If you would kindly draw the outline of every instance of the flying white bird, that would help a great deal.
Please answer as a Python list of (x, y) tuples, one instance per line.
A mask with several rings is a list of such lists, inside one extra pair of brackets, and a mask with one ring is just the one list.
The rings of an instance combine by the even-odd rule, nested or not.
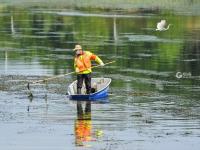
[(165, 27), (166, 25), (166, 20), (161, 20), (161, 21), (157, 23), (157, 27), (156, 31), (164, 31), (168, 30), (171, 24), (168, 25), (166, 29)]

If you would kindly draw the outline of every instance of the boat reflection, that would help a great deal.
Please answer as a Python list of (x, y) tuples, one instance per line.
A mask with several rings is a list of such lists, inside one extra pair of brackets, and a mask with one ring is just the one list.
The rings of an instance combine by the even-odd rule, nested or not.
[[(90, 146), (89, 143), (89, 142), (96, 141), (99, 136), (100, 138), (103, 134), (104, 133), (100, 130), (96, 130), (95, 132), (92, 128), (91, 106), (91, 102), (89, 101), (86, 102), (77, 101), (77, 120), (76, 118), (74, 127), (75, 137), (75, 142), (76, 146)], [(84, 108), (83, 110), (83, 106), (85, 102), (85, 110)]]

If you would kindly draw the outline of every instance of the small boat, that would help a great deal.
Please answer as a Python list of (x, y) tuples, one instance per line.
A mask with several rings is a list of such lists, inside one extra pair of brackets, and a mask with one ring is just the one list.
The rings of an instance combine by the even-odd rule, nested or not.
[(73, 82), (69, 85), (68, 90), (69, 99), (74, 100), (86, 100), (95, 101), (97, 100), (106, 98), (108, 95), (109, 86), (111, 82), (111, 79), (109, 78), (92, 78), (91, 81), (91, 86), (92, 90), (91, 91), (92, 93), (90, 94), (86, 94), (86, 89), (84, 83), (82, 88), (81, 90), (81, 94), (77, 94), (77, 80)]

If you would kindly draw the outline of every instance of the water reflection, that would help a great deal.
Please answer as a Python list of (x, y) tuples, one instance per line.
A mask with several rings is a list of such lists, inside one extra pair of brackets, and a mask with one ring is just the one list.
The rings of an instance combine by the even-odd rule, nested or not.
[[(75, 142), (77, 146), (84, 146), (97, 140), (97, 135), (101, 135), (102, 131), (94, 130), (98, 124), (107, 133), (109, 142), (101, 141), (101, 145), (112, 145), (120, 141), (125, 145), (130, 141), (131, 148), (136, 145), (129, 140), (130, 131), (134, 133), (138, 131), (136, 127), (147, 126), (144, 137), (147, 137), (141, 145), (147, 145), (147, 148), (139, 147), (135, 149), (149, 149), (148, 144), (152, 142), (152, 136), (161, 131), (165, 131), (172, 134), (169, 139), (182, 139), (181, 144), (188, 140), (180, 134), (182, 130), (195, 132), (187, 137), (199, 136), (199, 113), (200, 82), (199, 78), (200, 74), (200, 31), (199, 2), (195, 1), (193, 5), (180, 5), (181, 1), (177, 1), (172, 10), (163, 10), (158, 7), (155, 0), (156, 7), (152, 8), (145, 3), (137, 11), (132, 10), (120, 12), (103, 10), (92, 11), (91, 7), (86, 10), (74, 10), (49, 8), (40, 6), (36, 7), (1, 7), (0, 30), (1, 34), (0, 41), (0, 70), (5, 71), (6, 76), (0, 77), (0, 89), (11, 91), (16, 94), (19, 90), (15, 85), (28, 78), (37, 79), (44, 75), (49, 75), (63, 74), (73, 71), (73, 58), (71, 50), (77, 42), (87, 46), (86, 48), (92, 51), (100, 54), (105, 62), (113, 60), (117, 60), (115, 64), (94, 70), (94, 76), (112, 77), (113, 81), (111, 86), (113, 94), (111, 97), (111, 105), (101, 106), (97, 106), (98, 109), (93, 110), (93, 115), (91, 115), (91, 104), (87, 103), (77, 103), (77, 117), (74, 122), (74, 108), (70, 109), (66, 109), (66, 105), (70, 108), (68, 101), (64, 103), (62, 98), (68, 85), (74, 76), (69, 76), (65, 79), (54, 81), (49, 87), (47, 92), (48, 96), (48, 104), (46, 99), (44, 106), (44, 94), (38, 86), (34, 91), (37, 95), (27, 105), (30, 114), (37, 114), (45, 109), (46, 113), (47, 125), (50, 122), (63, 123), (64, 127), (61, 132), (66, 129), (70, 130), (68, 139), (71, 139), (71, 132), (75, 133)], [(155, 25), (161, 19), (165, 19), (174, 25), (166, 32), (155, 32)], [(27, 100), (27, 94), (22, 93), (22, 98), (15, 100), (9, 97), (14, 106), (13, 109), (16, 109), (15, 104), (19, 105), (18, 110), (24, 112), (24, 99)], [(175, 77), (177, 72), (186, 73), (190, 73), (192, 77), (179, 79)], [(2, 111), (6, 114), (10, 107), (4, 109), (5, 105), (10, 105), (10, 102), (5, 104), (4, 100), (1, 105), (0, 116)], [(153, 121), (148, 129), (150, 121), (140, 121), (146, 114), (150, 115)], [(166, 139), (158, 137), (157, 143), (166, 144)], [(139, 141), (143, 135), (134, 136), (134, 141)], [(184, 119), (188, 114), (188, 120), (182, 121), (178, 118), (183, 115)], [(163, 0), (167, 6), (173, 6), (167, 1)], [(5, 95), (0, 93), (2, 99), (8, 99)], [(122, 131), (121, 121), (124, 121), (124, 127)], [(74, 142), (74, 137), (72, 140), (68, 140), (70, 144)], [(11, 120), (19, 115), (17, 114), (9, 119)], [(7, 76), (15, 74), (23, 76)], [(139, 112), (139, 114), (131, 114), (135, 111)], [(85, 134), (78, 130), (86, 130)], [(37, 75), (34, 77), (28, 77), (31, 75)], [(67, 128), (65, 121), (69, 123)], [(48, 144), (54, 140), (48, 140)], [(91, 119), (95, 117), (98, 116), (98, 119)], [(117, 149), (124, 149), (122, 146)], [(40, 113), (36, 118), (40, 118)], [(54, 126), (56, 130), (59, 127)], [(112, 142), (115, 139), (120, 140)], [(187, 12), (191, 10), (191, 14)], [(156, 143), (152, 143), (154, 147)], [(177, 118), (177, 121), (172, 120)], [(70, 129), (72, 123), (72, 129)], [(54, 133), (58, 133), (51, 130)]]
[[(99, 137), (102, 136), (103, 132), (100, 130), (98, 130), (94, 131), (92, 124), (91, 106), (91, 101), (83, 102), (77, 101), (77, 120), (76, 118), (74, 126), (75, 138), (75, 145), (78, 146), (92, 146), (87, 144), (90, 142), (95, 141), (96, 141), (98, 136)], [(82, 107), (84, 107), (84, 103), (85, 103), (85, 108)]]
[(86, 102), (85, 107), (85, 111), (83, 111), (83, 109), (82, 102), (78, 101), (77, 104), (77, 119), (75, 121), (75, 144), (78, 146), (84, 146), (84, 142), (87, 142), (92, 140), (92, 129), (91, 112), (91, 102)]
[(16, 32), (15, 31), (14, 24), (14, 20), (12, 14), (11, 16), (11, 24), (10, 22), (11, 26), (10, 24), (11, 29), (11, 33), (13, 37), (14, 36)]

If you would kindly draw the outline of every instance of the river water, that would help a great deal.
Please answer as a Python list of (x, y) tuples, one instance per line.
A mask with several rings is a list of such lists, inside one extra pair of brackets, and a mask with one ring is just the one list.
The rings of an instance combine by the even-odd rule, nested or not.
[[(14, 149), (18, 150), (59, 149), (63, 150), (74, 149), (94, 149), (109, 150), (113, 149), (122, 150), (147, 150), (151, 149), (158, 150), (178, 149), (187, 150), (197, 150), (200, 146), (200, 100), (200, 13), (198, 9), (200, 5), (198, 1), (192, 1), (183, 4), (174, 2), (173, 8), (170, 1), (162, 0), (161, 6), (137, 1), (137, 5), (125, 0), (123, 5), (120, 1), (101, 4), (97, 7), (98, 2), (85, 4), (81, 3), (76, 5), (70, 1), (63, 4), (59, 1), (50, 5), (38, 0), (28, 4), (3, 1), (0, 8), (0, 107), (0, 147), (4, 150)], [(113, 79), (110, 87), (109, 96), (106, 102), (78, 103), (69, 100), (66, 94), (68, 85), (77, 77), (73, 74), (49, 81), (48, 84), (31, 84), (30, 87), (33, 97), (29, 96), (30, 92), (27, 88), (27, 81), (33, 81), (61, 74), (65, 74), (73, 71), (73, 49), (76, 43), (80, 43), (85, 50), (89, 50), (101, 57), (104, 62), (116, 61), (115, 63), (93, 70), (93, 77), (108, 77)], [(167, 24), (172, 24), (167, 31), (156, 31), (156, 23), (163, 19), (167, 20)], [(81, 106), (84, 111), (81, 115)]]

